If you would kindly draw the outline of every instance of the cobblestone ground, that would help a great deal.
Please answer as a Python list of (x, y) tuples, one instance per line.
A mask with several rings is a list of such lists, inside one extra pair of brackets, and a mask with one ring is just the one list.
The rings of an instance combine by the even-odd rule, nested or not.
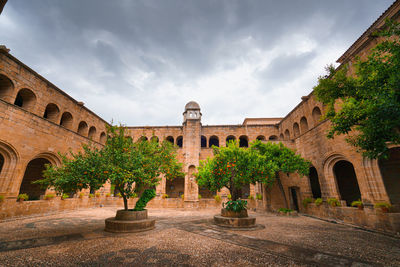
[(89, 209), (54, 215), (23, 219), (0, 223), (0, 266), (174, 266), (400, 266), (400, 239), (375, 233), (365, 231), (348, 226), (330, 223), (307, 217), (284, 217), (263, 213), (251, 214), (257, 216), (258, 229), (251, 231), (229, 230), (213, 226), (211, 219), (218, 210), (196, 211), (149, 209), (149, 216), (156, 219), (156, 229), (147, 232), (127, 234), (112, 234), (104, 231), (104, 218), (115, 216), (116, 208), (107, 207), (105, 208)]

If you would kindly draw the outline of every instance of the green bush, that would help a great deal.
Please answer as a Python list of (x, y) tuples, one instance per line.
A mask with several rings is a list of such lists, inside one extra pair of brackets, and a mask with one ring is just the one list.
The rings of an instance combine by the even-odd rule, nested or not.
[(167, 194), (163, 194), (162, 197), (164, 199), (169, 198), (169, 195)]
[(392, 207), (392, 205), (386, 202), (377, 202), (379, 203), (375, 203), (374, 207), (376, 208), (380, 208), (383, 211), (389, 211)]
[(185, 197), (183, 193), (181, 196), (182, 201), (183, 199), (184, 201), (184, 197)]
[(363, 202), (360, 200), (356, 200), (358, 201), (353, 201), (351, 204), (352, 207), (363, 207)]
[(202, 197), (199, 193), (198, 196), (199, 201)]
[(238, 200), (236, 201), (229, 201), (225, 203), (223, 203), (223, 207), (227, 210), (229, 211), (240, 212), (247, 209), (247, 201), (245, 200)]
[(69, 198), (69, 195), (67, 193), (63, 193), (61, 199), (63, 200)]
[(248, 197), (249, 200), (254, 200), (254, 196), (250, 195)]
[(26, 194), (19, 194), (17, 198), (19, 200), (27, 201), (29, 198), (30, 197)]
[(134, 210), (136, 211), (140, 211), (144, 210), (148, 202), (153, 199), (156, 195), (156, 193), (154, 189), (145, 189), (138, 201), (136, 203)]
[(221, 196), (217, 195), (214, 196), (215, 201), (219, 203), (220, 201), (221, 203)]
[(305, 209), (306, 207), (307, 209), (308, 204), (311, 203), (312, 203), (312, 198), (306, 197), (308, 198), (304, 198), (302, 202)]
[(317, 205), (315, 206), (320, 206), (323, 202), (322, 198), (318, 198), (313, 202)]
[(111, 193), (108, 193), (104, 196), (109, 197), (111, 196)]
[(280, 208), (279, 207), (278, 212), (289, 213), (294, 211), (291, 209), (284, 208)]
[(335, 198), (329, 198), (327, 201), (328, 204), (333, 207), (337, 207), (341, 206), (340, 201)]
[(257, 201), (258, 200), (262, 200), (262, 194), (257, 193), (256, 196)]
[(231, 194), (228, 194), (227, 197), (230, 201), (232, 198)]
[(122, 198), (122, 197), (121, 193), (118, 193), (117, 196), (121, 198)]
[(83, 198), (84, 197), (84, 193), (82, 192), (80, 193), (79, 194), (79, 198)]
[(102, 195), (98, 192), (96, 193), (95, 194), (95, 195), (97, 198), (101, 196)]
[(89, 194), (88, 196), (89, 198), (93, 198), (95, 196), (93, 194)]
[(0, 203), (4, 201), (4, 196), (2, 195), (0, 195)]
[(50, 200), (54, 198), (56, 196), (53, 194), (48, 194), (44, 196), (45, 201), (46, 200)]

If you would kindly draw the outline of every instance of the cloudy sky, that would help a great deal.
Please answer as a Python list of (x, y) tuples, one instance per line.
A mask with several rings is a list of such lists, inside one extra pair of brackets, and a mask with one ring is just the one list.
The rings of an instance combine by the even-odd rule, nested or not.
[(108, 121), (121, 122), (128, 125), (181, 125), (184, 106), (190, 100), (196, 100), (202, 108), (203, 124), (239, 124), (247, 117), (283, 117), (300, 102), (301, 96), (309, 94), (327, 64), (335, 62), (342, 54), (379, 16), (394, 0), (300, 0), (263, 0), (237, 1), (141, 0), (10, 0), (0, 16), (0, 44), (5, 44), (17, 58)]

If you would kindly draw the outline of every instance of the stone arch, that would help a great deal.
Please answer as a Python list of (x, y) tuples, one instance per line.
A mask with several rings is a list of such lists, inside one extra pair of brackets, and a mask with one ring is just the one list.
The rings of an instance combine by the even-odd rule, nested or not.
[(248, 137), (244, 135), (243, 135), (239, 137), (239, 147), (248, 147)]
[(179, 198), (184, 194), (185, 180), (184, 178), (180, 177), (179, 178), (175, 178), (171, 180), (169, 179), (166, 180), (166, 194), (167, 194), (169, 198)]
[(286, 129), (284, 133), (285, 138), (283, 139), (287, 140), (290, 140), (290, 133), (288, 129)]
[(78, 131), (77, 129), (78, 134), (82, 135), (83, 136), (87, 136), (88, 132), (88, 125), (85, 121), (81, 121), (78, 126)]
[(165, 140), (171, 143), (172, 144), (174, 144), (174, 137), (170, 136), (168, 136), (168, 138), (167, 136)]
[(310, 185), (312, 193), (314, 199), (322, 197), (318, 173), (315, 167), (311, 166), (309, 170), (309, 177)]
[(396, 205), (400, 205), (400, 147), (394, 147), (389, 150), (389, 155), (388, 159), (379, 160), (378, 163), (384, 185), (389, 199), (392, 204)]
[(57, 105), (53, 103), (49, 103), (46, 107), (43, 117), (44, 118), (56, 123), (56, 122), (58, 118), (58, 114), (59, 116), (60, 111)]
[(229, 135), (226, 139), (226, 146), (227, 146), (229, 141), (233, 140), (234, 142), (236, 140), (235, 136)]
[(68, 112), (64, 112), (61, 117), (60, 121), (60, 125), (68, 129), (72, 129), (73, 119), (73, 118), (72, 114)]
[(320, 121), (322, 113), (321, 112), (320, 108), (317, 105), (312, 111), (312, 115), (314, 123), (314, 125), (318, 124)]
[(260, 135), (258, 136), (257, 136), (256, 140), (263, 141), (267, 140), (266, 139), (264, 135)]
[(269, 138), (270, 141), (274, 141), (278, 140), (278, 137), (275, 135), (271, 135)]
[(284, 140), (284, 135), (281, 133), (279, 137), (280, 140)]
[(308, 123), (306, 117), (303, 116), (300, 120), (300, 126), (301, 134), (303, 134), (308, 131), (309, 127), (308, 128)]
[(35, 106), (36, 102), (36, 96), (32, 90), (26, 88), (22, 88), (24, 89), (19, 90), (15, 99), (14, 104), (28, 111), (32, 112)]
[(102, 132), (100, 135), (99, 141), (101, 142), (99, 143), (105, 144), (106, 142), (106, 136), (105, 132)]
[(5, 193), (11, 191), (10, 185), (11, 185), (14, 175), (15, 170), (19, 157), (17, 153), (17, 152), (13, 146), (5, 142), (0, 140), (0, 153), (2, 157), (2, 164), (0, 172), (0, 192), (4, 192)]
[(219, 147), (219, 138), (216, 136), (211, 136), (209, 139), (209, 147), (210, 147), (214, 146)]
[(207, 138), (206, 137), (202, 135), (201, 138), (201, 148), (206, 148), (207, 146)]
[(95, 126), (91, 126), (89, 129), (88, 137), (93, 140), (96, 134), (97, 130)]
[(353, 164), (346, 160), (342, 159), (335, 162), (332, 169), (337, 184), (338, 190), (342, 200), (345, 200), (347, 206), (350, 206), (353, 201), (361, 199), (361, 194)]
[(45, 195), (46, 189), (41, 188), (41, 186), (37, 184), (33, 184), (33, 182), (38, 180), (43, 179), (43, 173), (46, 164), (52, 164), (47, 158), (38, 157), (31, 160), (27, 165), (20, 187), (19, 194), (26, 194), (29, 196), (29, 200), (39, 200), (41, 195)]
[(178, 136), (176, 139), (176, 145), (180, 148), (184, 147), (183, 146), (183, 137), (182, 136)]
[(143, 142), (148, 141), (148, 138), (145, 136), (141, 136), (138, 140), (138, 142)]
[(9, 102), (11, 101), (14, 90), (14, 85), (13, 83), (7, 76), (0, 74), (0, 99), (1, 99), (7, 102)]
[(300, 134), (299, 124), (296, 122), (293, 124), (293, 129), (294, 137), (298, 137)]

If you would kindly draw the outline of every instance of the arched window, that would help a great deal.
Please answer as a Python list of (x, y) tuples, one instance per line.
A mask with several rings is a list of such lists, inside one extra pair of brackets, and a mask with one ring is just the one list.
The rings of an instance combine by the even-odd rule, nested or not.
[(321, 198), (321, 192), (319, 180), (317, 171), (315, 167), (310, 167), (309, 172), (309, 177), (312, 194), (314, 199), (319, 198)]
[(12, 96), (12, 94), (14, 90), (14, 86), (12, 82), (9, 78), (4, 75), (1, 75), (0, 73), (0, 99), (4, 100), (9, 102)]
[(246, 136), (240, 136), (239, 139), (239, 147), (248, 147), (248, 137)]
[(226, 146), (228, 146), (229, 141), (234, 141), (237, 139), (233, 136), (231, 135), (227, 137), (226, 140)]
[(32, 111), (36, 103), (36, 97), (34, 93), (29, 89), (24, 88), (19, 91), (16, 97), (14, 104), (26, 110), (31, 111)]
[(347, 206), (350, 206), (353, 201), (361, 199), (361, 195), (358, 183), (353, 164), (349, 162), (344, 160), (339, 160), (341, 161), (336, 162), (333, 167), (333, 171), (336, 179), (339, 191), (342, 199), (346, 201)]
[(201, 138), (201, 148), (206, 148), (207, 146), (207, 141), (206, 137), (202, 135)]
[(88, 137), (93, 140), (95, 135), (96, 135), (96, 131), (97, 131), (95, 127), (93, 126), (91, 126), (89, 130), (89, 132)]
[(219, 147), (219, 138), (216, 136), (211, 136), (209, 139), (209, 147), (210, 147), (214, 146)]
[(100, 142), (100, 143), (105, 144), (106, 142), (106, 136), (105, 132), (102, 132), (100, 135), (100, 140), (99, 138)]
[(73, 118), (71, 114), (72, 113), (66, 112), (65, 111), (62, 115), (60, 122), (60, 125), (66, 128), (70, 129), (72, 128)]
[(384, 185), (389, 198), (391, 204), (400, 204), (400, 179), (399, 181), (400, 175), (400, 146), (395, 148), (391, 148), (389, 152), (389, 159), (379, 160), (379, 165)]
[(261, 135), (259, 135), (259, 137), (258, 135), (256, 139), (261, 141), (265, 141), (266, 140), (265, 136)]
[(179, 198), (184, 194), (185, 180), (184, 178), (175, 178), (171, 180), (169, 179), (166, 180), (166, 194), (167, 194), (169, 198)]
[(57, 105), (53, 103), (51, 103), (47, 105), (43, 116), (44, 118), (49, 120), (53, 122), (56, 122), (57, 119), (60, 111)]
[(293, 125), (294, 138), (295, 137), (296, 137), (300, 135), (300, 133), (299, 126), (297, 122), (296, 121)]
[(168, 141), (173, 144), (174, 144), (174, 138), (171, 136), (169, 136), (165, 139)]
[(30, 161), (27, 166), (25, 172), (21, 185), (20, 189), (19, 194), (26, 194), (29, 196), (29, 200), (39, 200), (41, 195), (44, 195), (46, 190), (41, 188), (40, 184), (33, 184), (33, 182), (44, 178), (42, 173), (45, 169), (45, 164), (51, 164), (49, 160), (42, 158), (38, 158)]
[(85, 121), (81, 121), (78, 126), (78, 131), (77, 131), (80, 135), (87, 136), (88, 125), (87, 124)]
[(288, 129), (286, 129), (284, 133), (285, 137), (285, 140), (290, 140), (290, 133)]
[(138, 140), (139, 142), (143, 142), (148, 141), (148, 138), (145, 136), (141, 136)]
[(278, 140), (278, 137), (275, 135), (273, 135), (269, 137), (270, 142), (271, 141), (274, 141)]
[(314, 125), (318, 124), (320, 121), (321, 115), (321, 111), (319, 107), (314, 107), (314, 108), (312, 112), (312, 116), (314, 121)]
[(300, 126), (301, 132), (302, 134), (308, 131), (309, 127), (308, 129), (308, 123), (306, 118), (304, 117), (303, 116), (300, 120)]
[(176, 139), (176, 143), (178, 147), (182, 148), (183, 146), (183, 137), (182, 136), (178, 136)]
[(280, 134), (280, 140), (284, 140), (284, 135), (282, 134)]

